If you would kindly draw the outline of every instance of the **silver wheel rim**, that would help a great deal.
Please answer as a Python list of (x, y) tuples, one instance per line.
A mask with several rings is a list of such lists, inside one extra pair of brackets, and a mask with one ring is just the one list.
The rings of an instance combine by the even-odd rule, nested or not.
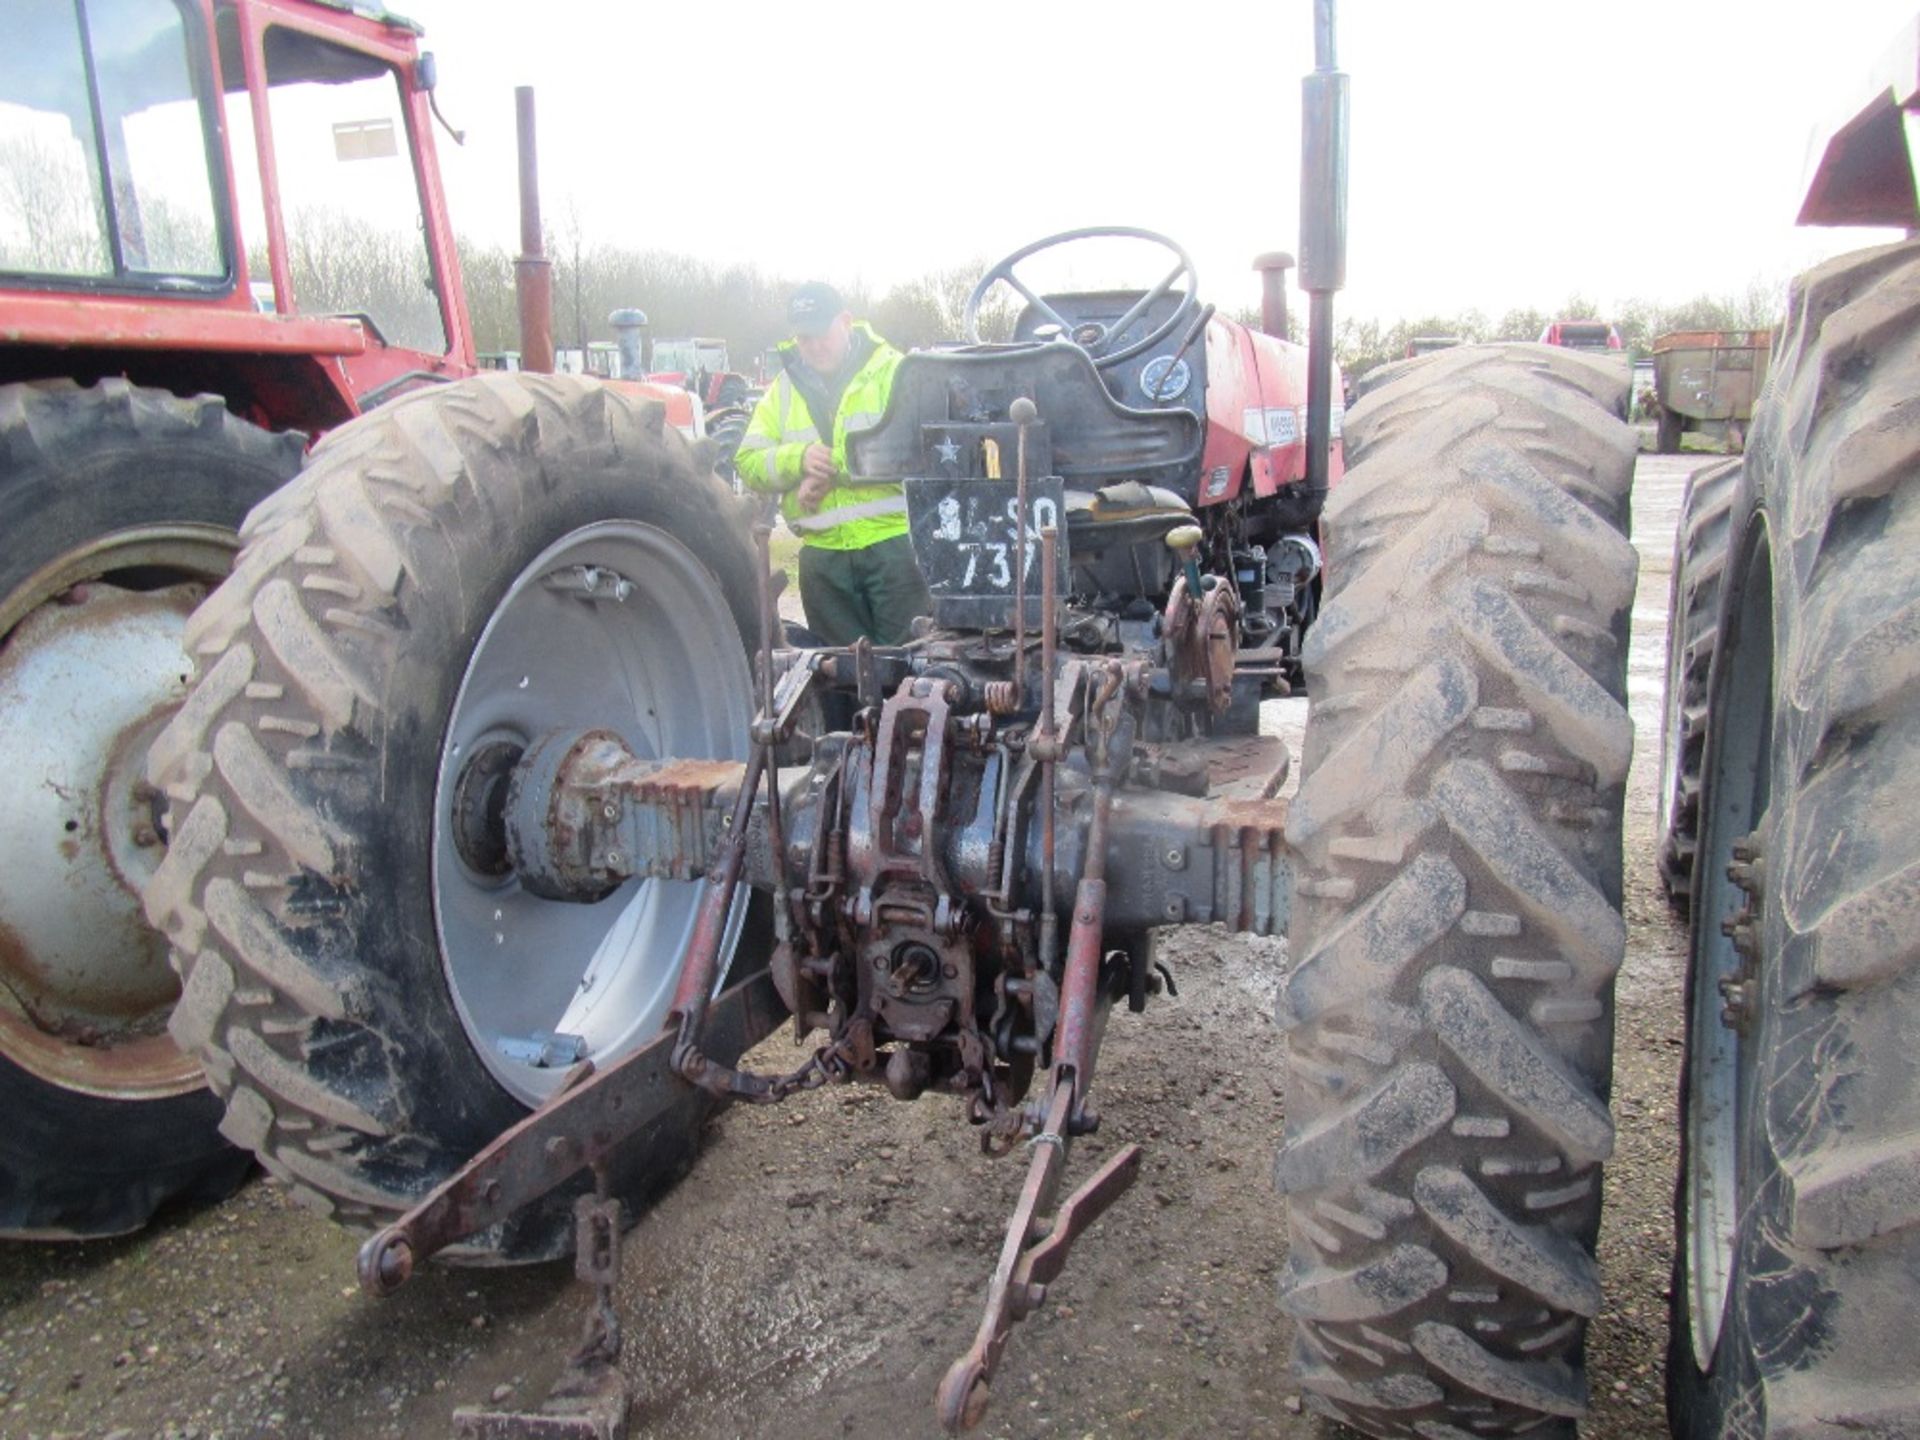
[(233, 532), (214, 525), (175, 523), (112, 532), (58, 557), (0, 601), (0, 916), (0, 1053), (45, 1082), (79, 1093), (129, 1102), (189, 1093), (206, 1084), (200, 1066), (171, 1042), (164, 1025), (180, 991), (164, 938), (147, 928), (140, 893), (165, 853), (158, 798), (144, 780), (146, 746), (180, 704), (192, 666), (182, 647), (187, 617), (210, 585), (228, 573), (238, 542)]
[[(1685, 621), (1681, 608), (1682, 598), (1677, 569), (1669, 600), (1669, 614), (1676, 617), (1670, 627), (1670, 635), (1679, 645), (1670, 644), (1663, 701), (1661, 739), (1661, 762), (1656, 799), (1656, 844), (1665, 844), (1675, 814), (1681, 758), (1685, 745), (1683, 710), (1684, 666), (1679, 657), (1685, 646)], [(1698, 833), (1698, 820), (1696, 816), (1696, 837)]]
[(1725, 1314), (1731, 1276), (1737, 1213), (1737, 1072), (1739, 1037), (1721, 1022), (1718, 980), (1738, 968), (1729, 943), (1718, 935), (1702, 956), (1688, 1050), (1691, 1064), (1688, 1124), (1689, 1161), (1686, 1179), (1689, 1304), (1696, 1363), (1704, 1371), (1710, 1368)]
[[(614, 729), (640, 757), (744, 758), (752, 712), (751, 681), (737, 626), (709, 570), (667, 532), (638, 522), (614, 520), (577, 529), (550, 546), (515, 578), (482, 632), (461, 682), (442, 747), (434, 801), (433, 898), (444, 973), (469, 1041), (493, 1077), (521, 1103), (537, 1106), (561, 1086), (578, 1059), (604, 1069), (656, 1036), (662, 1027), (698, 907), (700, 882), (634, 881), (594, 905), (549, 901), (528, 894), (514, 877), (483, 876), (460, 857), (451, 820), (458, 779), (467, 758), (500, 741), (523, 748), (556, 727)], [(723, 943), (721, 975), (734, 949), (745, 912), (743, 893)]]
[[(1696, 1365), (1708, 1372), (1727, 1318), (1743, 1203), (1740, 1155), (1740, 1068), (1744, 1038), (1723, 1022), (1721, 982), (1741, 973), (1743, 959), (1721, 926), (1744, 909), (1747, 896), (1728, 876), (1734, 842), (1760, 826), (1767, 802), (1772, 714), (1770, 573), (1764, 548), (1751, 560), (1742, 590), (1742, 611), (1729, 637), (1728, 673), (1715, 692), (1716, 729), (1706, 790), (1712, 812), (1701, 814), (1691, 919), (1696, 967), (1688, 1049), (1686, 1232), (1689, 1322)], [(1757, 1003), (1752, 1002), (1753, 1024), (1764, 1023)]]

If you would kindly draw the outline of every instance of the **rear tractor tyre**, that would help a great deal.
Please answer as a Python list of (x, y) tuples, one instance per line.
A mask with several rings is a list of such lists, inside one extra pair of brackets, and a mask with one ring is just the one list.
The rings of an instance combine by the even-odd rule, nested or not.
[[(223, 1129), (313, 1206), (362, 1229), (391, 1219), (564, 1083), (578, 1058), (604, 1067), (659, 1034), (693, 921), (700, 883), (632, 882), (596, 905), (542, 901), (456, 835), (455, 806), (477, 770), (557, 727), (612, 727), (643, 757), (743, 758), (753, 709), (745, 637), (756, 634), (754, 556), (739, 505), (694, 460), (659, 408), (592, 381), (498, 373), (397, 401), (329, 435), (298, 484), (250, 520), (235, 575), (198, 612), (188, 634), (200, 670), (184, 709), (151, 750), (151, 774), (171, 802), (175, 845), (147, 891), (148, 913), (173, 941), (187, 980), (173, 1034), (202, 1060), (226, 1107)], [(615, 1189), (635, 1205), (684, 1172), (710, 1105), (691, 1089), (671, 1120), (616, 1165)], [(467, 1243), (460, 1257), (486, 1263), (551, 1258), (572, 1243), (567, 1197), (557, 1195)]]
[(1626, 391), (1594, 390), (1594, 366), (1549, 346), (1498, 346), (1444, 351), (1356, 407), (1345, 428), (1349, 469), (1328, 504), (1330, 596), (1305, 648), (1310, 704), (1301, 786), (1287, 824), (1298, 867), (1279, 1020), (1287, 1034), (1287, 1119), (1275, 1177), (1288, 1202), (1291, 1244), (1281, 1303), (1297, 1322), (1293, 1364), (1309, 1407), (1371, 1435), (1570, 1435), (1585, 1408), (1584, 1333), (1602, 1300), (1594, 1249), (1613, 1128), (1609, 1113), (1614, 976), (1623, 956), (1621, 824), (1632, 733), (1625, 704), (1625, 657), (1637, 559), (1625, 536), (1635, 437), (1619, 417)]
[[(1480, 368), (1492, 354), (1531, 355), (1541, 347), (1532, 342), (1493, 342), (1484, 344), (1454, 346), (1377, 366), (1354, 382), (1355, 404), (1377, 392), (1398, 385), (1412, 375), (1420, 375), (1423, 383), (1439, 383), (1440, 377)], [(1551, 346), (1561, 355), (1555, 371), (1561, 385), (1576, 391), (1619, 419), (1628, 419), (1628, 396), (1619, 375), (1618, 361), (1599, 354)]]
[(1667, 1402), (1674, 1433), (1684, 1439), (1920, 1435), (1920, 1375), (1911, 1358), (1920, 1272), (1920, 816), (1912, 781), (1920, 762), (1920, 422), (1920, 244), (1905, 243), (1838, 258), (1799, 279), (1730, 510), (1719, 647), (1712, 667), (1691, 927)]
[(300, 467), (302, 437), (269, 434), (236, 418), (212, 395), (186, 399), (110, 379), (85, 389), (65, 380), (0, 386), (0, 742), (0, 1122), (0, 1236), (73, 1240), (135, 1231), (169, 1198), (218, 1198), (239, 1183), (251, 1162), (217, 1134), (218, 1107), (195, 1060), (169, 1041), (165, 1023), (180, 989), (163, 939), (146, 926), (138, 895), (165, 850), (165, 829), (141, 764), (148, 741), (183, 698), (187, 666), (182, 639), (190, 610), (230, 570), (243, 515)]
[(1726, 557), (1729, 514), (1742, 466), (1738, 459), (1710, 465), (1690, 475), (1683, 497), (1672, 568), (1668, 614), (1666, 682), (1661, 736), (1662, 759), (1657, 800), (1658, 869), (1669, 899), (1684, 909), (1692, 893), (1702, 752), (1707, 726), (1709, 672), (1717, 639), (1722, 579)]

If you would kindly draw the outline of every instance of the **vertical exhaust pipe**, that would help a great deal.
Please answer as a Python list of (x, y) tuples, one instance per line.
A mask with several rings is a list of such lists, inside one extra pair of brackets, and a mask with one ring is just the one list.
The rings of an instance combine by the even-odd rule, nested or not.
[(518, 143), (521, 251), (514, 264), (521, 338), (521, 369), (537, 373), (552, 373), (554, 366), (551, 261), (545, 256), (539, 197), (534, 94), (531, 86), (519, 86), (515, 91)]
[(1329, 482), (1332, 410), (1333, 294), (1344, 286), (1346, 259), (1349, 78), (1337, 69), (1335, 47), (1335, 0), (1314, 0), (1315, 71), (1303, 79), (1302, 231), (1300, 249), (1300, 284), (1309, 296), (1309, 367), (1306, 478), (1307, 498), (1315, 519), (1323, 506)]
[(1281, 340), (1288, 339), (1289, 320), (1286, 287), (1287, 274), (1295, 265), (1294, 255), (1286, 252), (1270, 252), (1254, 258), (1253, 267), (1261, 276), (1262, 293), (1260, 325), (1262, 332)]
[(644, 311), (634, 308), (622, 308), (612, 311), (608, 318), (609, 327), (614, 331), (618, 361), (618, 379), (640, 380), (646, 372), (644, 353), (644, 331), (649, 319)]

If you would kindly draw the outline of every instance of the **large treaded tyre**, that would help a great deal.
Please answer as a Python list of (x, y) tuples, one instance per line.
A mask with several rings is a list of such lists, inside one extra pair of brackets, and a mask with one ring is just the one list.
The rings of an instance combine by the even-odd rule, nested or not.
[[(1440, 376), (1480, 368), (1492, 355), (1528, 355), (1544, 348), (1530, 341), (1497, 341), (1452, 347), (1378, 365), (1354, 381), (1356, 413), (1359, 401), (1417, 374), (1431, 384)], [(1626, 421), (1630, 399), (1622, 361), (1608, 356), (1558, 347), (1544, 347), (1558, 350), (1556, 369), (1562, 384), (1572, 385), (1611, 415)]]
[[(201, 1057), (226, 1109), (222, 1128), (313, 1206), (361, 1229), (403, 1210), (561, 1083), (565, 1070), (510, 1048), (567, 1029), (551, 1017), (578, 1013), (594, 1026), (584, 1056), (604, 1066), (657, 1033), (685, 933), (642, 928), (685, 916), (688, 885), (636, 881), (594, 906), (537, 900), (501, 868), (475, 871), (450, 836), (465, 774), (495, 742), (525, 747), (551, 727), (608, 726), (647, 755), (742, 756), (752, 707), (745, 639), (756, 632), (754, 560), (741, 505), (703, 473), (660, 409), (593, 381), (501, 373), (397, 401), (329, 435), (298, 482), (250, 517), (234, 576), (196, 613), (188, 637), (200, 670), (185, 707), (150, 751), (151, 774), (170, 800), (175, 844), (146, 892), (149, 916), (172, 939), (187, 981), (172, 1033)], [(679, 1175), (691, 1160), (709, 1102), (690, 1086), (673, 1119), (616, 1167), (615, 1188), (635, 1205)], [(567, 1198), (558, 1194), (469, 1243), (460, 1257), (486, 1263), (550, 1258), (572, 1242)]]
[(1623, 956), (1621, 821), (1632, 733), (1622, 697), (1636, 554), (1624, 537), (1635, 444), (1623, 421), (1626, 373), (1547, 346), (1500, 346), (1440, 351), (1358, 405), (1346, 428), (1349, 468), (1328, 504), (1330, 599), (1306, 646), (1310, 707), (1301, 786), (1287, 823), (1298, 866), (1280, 1021), (1288, 1036), (1287, 1119), (1275, 1177), (1288, 1202), (1291, 1244), (1281, 1303), (1297, 1320), (1294, 1368), (1311, 1408), (1375, 1436), (1569, 1435), (1586, 1402), (1583, 1335), (1602, 1298), (1594, 1250), (1601, 1207), (1600, 1164), (1611, 1152), (1612, 981)]
[(1669, 898), (1684, 908), (1692, 893), (1694, 856), (1697, 842), (1700, 769), (1707, 724), (1709, 671), (1717, 639), (1721, 589), (1728, 539), (1728, 520), (1742, 464), (1738, 459), (1713, 464), (1691, 474), (1685, 487), (1675, 545), (1669, 595), (1666, 680), (1661, 738), (1662, 760), (1657, 801), (1658, 869)]
[(1688, 976), (1688, 1042), (1682, 1088), (1683, 1142), (1668, 1378), (1669, 1418), (1682, 1438), (1920, 1435), (1920, 1372), (1912, 1357), (1920, 1306), (1920, 804), (1920, 419), (1920, 245), (1906, 243), (1847, 255), (1797, 281), (1732, 507), (1719, 645), (1713, 667)]
[(215, 396), (184, 398), (110, 379), (88, 389), (63, 380), (0, 386), (0, 838), (0, 1236), (78, 1239), (135, 1231), (169, 1198), (218, 1198), (240, 1182), (250, 1162), (217, 1134), (218, 1107), (195, 1063), (168, 1043), (163, 1026), (178, 990), (163, 941), (145, 927), (137, 887), (159, 853), (156, 819), (139, 791), (139, 748), (182, 694), (180, 636), (187, 609), (229, 569), (241, 518), (300, 467), (303, 437), (270, 434), (234, 417)]

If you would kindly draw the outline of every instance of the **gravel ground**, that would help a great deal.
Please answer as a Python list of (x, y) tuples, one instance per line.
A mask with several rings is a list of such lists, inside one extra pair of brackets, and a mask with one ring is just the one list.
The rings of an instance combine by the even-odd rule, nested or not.
[[(953, 1108), (836, 1089), (719, 1119), (700, 1167), (631, 1233), (621, 1287), (637, 1434), (693, 1440), (934, 1435), (931, 1397), (946, 1366), (970, 1341), (997, 1243), (1022, 1175), (1019, 1160), (987, 1161)], [(224, 1204), (172, 1215), (136, 1238), (64, 1247), (0, 1244), (0, 1437), (330, 1437), (446, 1435), (454, 1404), (539, 1398), (573, 1342), (585, 1302), (564, 1265), (520, 1272), (431, 1269), (391, 1301), (367, 1301), (353, 1287), (354, 1237), (298, 1209), (277, 1185), (258, 1178)], [(1101, 1062), (1102, 1134), (1075, 1146), (1072, 1178), (1127, 1140), (1147, 1149), (1142, 1179), (1082, 1241), (1045, 1309), (1014, 1332), (984, 1436), (1330, 1437), (1336, 1430), (1299, 1413), (1284, 1372), (1290, 1330), (1272, 1301), (1285, 1235), (1267, 1173), (1283, 1115), (1271, 1012), (1285, 946), (1190, 929), (1170, 946), (1182, 991), (1139, 1017), (1115, 1014)], [(1628, 790), (1627, 960), (1620, 979), (1614, 1107), (1619, 1133), (1600, 1248), (1608, 1302), (1590, 1331), (1591, 1438), (1659, 1435), (1684, 942), (1655, 878), (1653, 820), (1670, 546), (1683, 479), (1711, 456), (1641, 457), (1633, 534), (1643, 559), (1629, 686), (1640, 741)], [(1303, 702), (1270, 704), (1267, 724), (1297, 735)], [(768, 1042), (766, 1063), (792, 1062), (785, 1037)]]

